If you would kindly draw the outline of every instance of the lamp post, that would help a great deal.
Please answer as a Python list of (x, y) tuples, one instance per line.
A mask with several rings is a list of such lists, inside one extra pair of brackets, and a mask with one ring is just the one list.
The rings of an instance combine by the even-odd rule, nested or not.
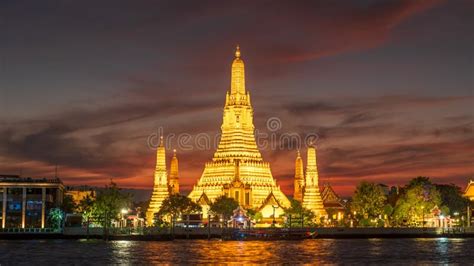
[(273, 218), (272, 227), (275, 227), (276, 226), (275, 211), (278, 207), (279, 206), (272, 205), (273, 209)]
[(126, 209), (122, 209), (121, 212), (121, 219), (122, 217), (121, 222), (121, 227), (125, 227), (126, 226), (124, 218), (125, 214), (129, 213), (128, 212), (128, 210)]
[(425, 225), (424, 212), (424, 206), (421, 206), (422, 212), (422, 227), (423, 229)]

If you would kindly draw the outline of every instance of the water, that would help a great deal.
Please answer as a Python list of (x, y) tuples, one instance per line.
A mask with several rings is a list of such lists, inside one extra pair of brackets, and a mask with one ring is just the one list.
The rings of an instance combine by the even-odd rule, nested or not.
[(106, 242), (98, 240), (0, 240), (0, 264), (14, 265), (35, 263), (36, 265), (99, 264), (144, 264), (169, 263), (180, 264), (213, 263), (276, 263), (297, 264), (308, 263), (312, 264), (319, 263), (376, 264), (422, 264), (445, 263), (474, 264), (474, 239), (455, 239), (440, 238), (436, 239), (318, 239), (299, 241), (254, 241), (242, 242), (238, 241), (198, 240), (179, 240), (162, 242), (146, 241), (114, 241)]

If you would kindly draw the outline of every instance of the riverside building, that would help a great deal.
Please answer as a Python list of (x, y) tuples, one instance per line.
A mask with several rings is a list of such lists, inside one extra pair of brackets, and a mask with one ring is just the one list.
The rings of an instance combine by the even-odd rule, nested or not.
[(57, 178), (51, 179), (41, 178), (43, 179), (24, 178), (17, 175), (0, 175), (0, 195), (1, 225), (2, 229), (15, 228), (45, 228), (49, 227), (47, 219), (49, 212), (52, 208), (58, 207), (62, 204), (64, 192), (64, 184)]

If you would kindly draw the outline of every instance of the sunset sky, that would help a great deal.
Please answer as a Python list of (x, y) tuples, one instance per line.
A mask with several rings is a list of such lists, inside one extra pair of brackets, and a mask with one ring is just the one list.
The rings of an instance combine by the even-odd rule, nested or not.
[[(340, 195), (350, 195), (359, 181), (366, 180), (393, 185), (402, 184), (419, 175), (429, 176), (436, 182), (457, 184), (463, 188), (474, 175), (474, 1), (463, 0), (443, 1), (384, 1), (376, 0), (354, 1), (149, 1), (36, 1), (0, 0), (0, 173), (37, 177), (53, 177), (56, 163), (64, 184), (105, 185), (111, 178), (122, 187), (152, 189), (155, 149), (148, 144), (149, 136), (163, 128), (165, 134), (217, 134), (220, 128), (226, 91), (230, 88), (230, 68), (236, 44), (240, 45), (246, 68), (246, 84), (252, 98), (256, 128), (265, 133), (268, 118), (277, 117), (283, 123), (278, 133), (318, 134), (318, 164), (321, 183), (330, 183)], [(201, 174), (205, 162), (211, 160), (214, 149), (186, 151), (171, 143), (178, 151), (182, 190), (188, 193)], [(263, 149), (263, 158), (271, 164), (273, 175), (286, 193), (291, 194), (296, 151), (292, 149)]]

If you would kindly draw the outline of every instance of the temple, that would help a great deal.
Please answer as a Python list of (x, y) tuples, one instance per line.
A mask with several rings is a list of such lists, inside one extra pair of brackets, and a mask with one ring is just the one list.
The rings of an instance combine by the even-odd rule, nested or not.
[[(170, 193), (170, 189), (166, 166), (166, 153), (163, 141), (163, 137), (161, 135), (159, 147), (157, 149), (157, 154), (156, 165), (154, 175), (154, 185), (152, 194), (148, 208), (146, 214), (147, 224), (152, 225), (153, 224), (154, 214), (159, 211), (163, 201), (168, 197)], [(176, 176), (177, 174), (177, 160), (176, 162)], [(176, 155), (174, 153), (174, 158)]]
[(321, 191), (321, 197), (323, 201), (324, 209), (325, 207), (327, 214), (328, 212), (328, 217), (334, 221), (339, 221), (343, 219), (346, 211), (346, 206), (342, 199), (341, 199), (333, 189), (327, 182), (323, 187)]
[(474, 180), (470, 180), (467, 186), (466, 187), (464, 195), (467, 198), (471, 201), (474, 202)]
[[(278, 207), (275, 217), (283, 212), (283, 208), (290, 206), (290, 202), (280, 189), (272, 175), (269, 163), (264, 161), (257, 147), (254, 134), (253, 111), (249, 93), (246, 89), (244, 64), (239, 47), (237, 47), (231, 70), (231, 84), (230, 89), (226, 94), (221, 131), (221, 138), (217, 149), (211, 161), (206, 163), (202, 175), (193, 189), (189, 196), (194, 201), (206, 205), (222, 195), (226, 195), (237, 200), (242, 207), (261, 210), (264, 217), (273, 216), (274, 208)], [(264, 208), (266, 204), (277, 204), (271, 210)]]
[(307, 150), (307, 160), (305, 182), (305, 186), (304, 188), (302, 206), (312, 211), (318, 218), (323, 216), (327, 217), (327, 213), (324, 207), (319, 188), (319, 178), (317, 166), (316, 153), (316, 149), (310, 145)]
[(170, 166), (169, 181), (169, 189), (171, 194), (179, 194), (179, 177), (178, 164), (178, 160), (176, 154), (176, 149), (174, 149), (173, 152), (173, 156), (171, 160)]
[(469, 204), (467, 210), (467, 222), (468, 226), (470, 226), (474, 225), (474, 180), (470, 180), (465, 190), (464, 196), (469, 200)]
[(303, 192), (305, 183), (304, 172), (304, 168), (303, 161), (300, 154), (299, 149), (297, 152), (297, 157), (295, 161), (295, 166), (294, 187), (294, 191), (293, 198), (296, 200), (301, 202), (303, 198)]

